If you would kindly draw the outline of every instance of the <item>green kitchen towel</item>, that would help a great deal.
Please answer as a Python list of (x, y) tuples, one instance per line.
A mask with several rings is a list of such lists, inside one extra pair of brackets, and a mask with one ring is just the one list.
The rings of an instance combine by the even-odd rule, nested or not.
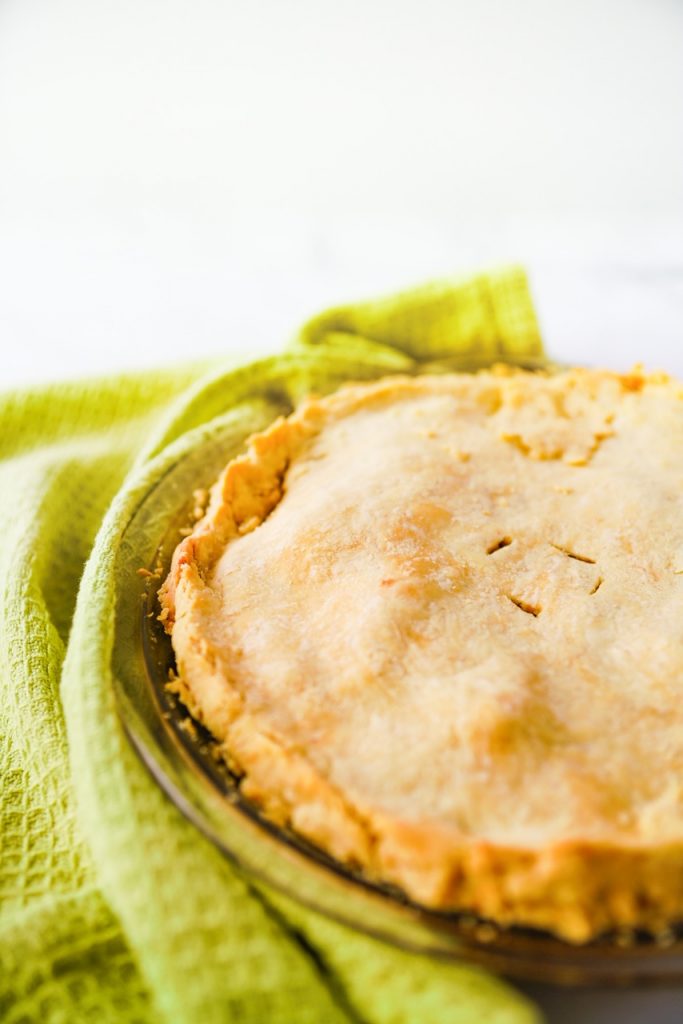
[(13, 393), (0, 397), (0, 744), (0, 1019), (6, 1024), (108, 1024), (229, 1024), (340, 1024), (351, 1021), (367, 1024), (459, 1024), (482, 1021), (515, 1024), (537, 1020), (536, 1011), (510, 987), (474, 967), (434, 962), (383, 945), (253, 885), (190, 825), (160, 791), (127, 742), (117, 715), (112, 682), (114, 580), (135, 578), (135, 555), (119, 544), (123, 530), (139, 500), (179, 455), (228, 425), (238, 441), (311, 391), (326, 392), (344, 382), (434, 366), (481, 365), (501, 357), (533, 360), (543, 353), (523, 271), (513, 269), (328, 312), (308, 323), (283, 354), (235, 368), (212, 363)]

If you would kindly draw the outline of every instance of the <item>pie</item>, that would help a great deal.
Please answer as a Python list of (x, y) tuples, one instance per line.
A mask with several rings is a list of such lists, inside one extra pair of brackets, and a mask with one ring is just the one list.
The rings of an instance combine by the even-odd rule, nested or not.
[(251, 438), (246, 452), (230, 462), (215, 485), (205, 515), (178, 546), (161, 592), (162, 617), (173, 639), (181, 697), (216, 740), (246, 799), (367, 879), (399, 887), (412, 901), (432, 909), (467, 911), (501, 924), (539, 927), (578, 943), (608, 930), (642, 928), (658, 935), (683, 917), (683, 386), (665, 376), (578, 369), (552, 374), (499, 367), (473, 374), (388, 378), (308, 399), (291, 415)]

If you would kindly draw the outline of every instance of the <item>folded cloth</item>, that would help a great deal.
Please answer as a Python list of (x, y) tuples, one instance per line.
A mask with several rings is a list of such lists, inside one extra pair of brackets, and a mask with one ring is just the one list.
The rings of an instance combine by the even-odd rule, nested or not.
[(177, 457), (228, 424), (239, 441), (310, 391), (327, 392), (343, 382), (417, 370), (427, 363), (469, 366), (506, 358), (533, 360), (542, 356), (542, 347), (523, 271), (513, 269), (328, 312), (308, 323), (282, 355), (230, 369), (213, 363), (43, 388), (0, 397), (0, 504), (3, 538), (0, 554), (0, 772), (0, 1019), (7, 1024), (81, 1022), (140, 1024), (147, 1022), (289, 1024), (490, 1022), (524, 1024), (539, 1019), (533, 1007), (510, 987), (476, 968), (433, 961), (395, 949), (297, 906), (290, 899), (257, 887), (187, 822), (157, 787), (129, 745), (117, 715), (111, 669), (115, 580), (134, 579), (135, 555), (120, 544), (123, 529), (140, 499)]

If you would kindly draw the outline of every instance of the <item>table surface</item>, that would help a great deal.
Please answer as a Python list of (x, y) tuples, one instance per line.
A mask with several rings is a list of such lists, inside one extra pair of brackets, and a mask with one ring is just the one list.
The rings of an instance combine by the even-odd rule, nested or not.
[[(0, 19), (0, 388), (157, 365), (211, 354), (250, 357), (278, 350), (301, 322), (321, 308), (483, 266), (519, 261), (527, 265), (548, 351), (558, 360), (626, 368), (636, 362), (683, 374), (683, 5), (645, 0), (574, 0), (570, 3), (439, 0), (349, 0), (343, 5), (327, 0), (226, 5), (218, 0), (121, 0), (92, 4), (85, 0), (4, 0)], [(576, 1021), (665, 1024), (683, 1019), (683, 991), (555, 992), (529, 988), (554, 1024)]]
[(161, 221), (133, 243), (121, 238), (107, 221), (52, 225), (34, 225), (0, 233), (0, 337), (3, 387), (184, 361), (206, 355), (252, 357), (279, 350), (303, 321), (326, 306), (385, 293), (435, 278), (520, 260), (527, 268), (547, 350), (558, 361), (626, 369), (638, 362), (683, 376), (683, 223), (612, 228), (607, 241), (594, 242), (595, 227), (547, 223), (532, 231), (528, 225), (504, 237), (494, 231), (455, 232), (436, 224), (375, 226), (280, 220), (270, 216), (265, 221), (231, 225), (230, 248), (192, 223)]

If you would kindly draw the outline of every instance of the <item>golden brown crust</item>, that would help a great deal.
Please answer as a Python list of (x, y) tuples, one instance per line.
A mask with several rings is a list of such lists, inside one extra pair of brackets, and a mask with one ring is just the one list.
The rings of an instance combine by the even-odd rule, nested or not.
[(532, 924), (581, 942), (610, 927), (662, 929), (683, 915), (683, 710), (679, 710), (683, 656), (683, 467), (679, 468), (683, 423), (680, 387), (663, 377), (578, 370), (550, 376), (500, 369), (473, 375), (388, 379), (312, 400), (250, 441), (247, 452), (230, 463), (215, 486), (207, 513), (177, 549), (161, 597), (187, 704), (218, 740), (247, 797), (341, 861), (398, 886), (425, 906), (470, 910), (504, 924)]

